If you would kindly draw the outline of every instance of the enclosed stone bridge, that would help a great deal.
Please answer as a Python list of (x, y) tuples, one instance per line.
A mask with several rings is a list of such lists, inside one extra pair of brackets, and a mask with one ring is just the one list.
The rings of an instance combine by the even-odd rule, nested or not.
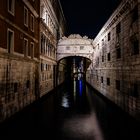
[(87, 36), (81, 37), (81, 36), (77, 34), (73, 34), (68, 37), (61, 37), (63, 38), (59, 40), (57, 48), (57, 56), (58, 66), (61, 63), (65, 64), (69, 73), (71, 73), (72, 76), (78, 77), (78, 75), (85, 73), (86, 73), (87, 68), (88, 68), (92, 61), (93, 55), (93, 40), (88, 38)]
[(77, 34), (72, 34), (74, 35), (70, 35), (67, 39), (67, 37), (61, 37), (63, 38), (59, 40), (57, 48), (57, 61), (61, 61), (60, 60), (65, 58), (67, 57), (74, 56), (72, 57), (77, 56), (78, 56), (86, 58), (90, 60), (92, 60), (93, 48), (93, 43), (92, 45), (93, 40), (88, 38), (87, 36), (81, 37), (81, 36)]

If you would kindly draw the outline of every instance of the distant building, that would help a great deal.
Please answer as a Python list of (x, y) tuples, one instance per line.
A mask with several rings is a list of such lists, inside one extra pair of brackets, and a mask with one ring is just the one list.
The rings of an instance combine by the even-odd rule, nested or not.
[(123, 0), (119, 7), (115, 11), (112, 15), (108, 20), (94, 40), (93, 44), (95, 49), (94, 48), (93, 60), (94, 60), (88, 71), (87, 79), (93, 86), (96, 89), (100, 92), (118, 105), (123, 109), (128, 112), (133, 116), (138, 119), (140, 119), (140, 3), (136, 0)]

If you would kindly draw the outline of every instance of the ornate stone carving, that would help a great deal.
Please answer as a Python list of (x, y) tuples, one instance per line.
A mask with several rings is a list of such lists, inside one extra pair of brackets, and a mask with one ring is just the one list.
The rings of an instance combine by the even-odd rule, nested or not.
[(72, 35), (68, 36), (68, 39), (82, 39), (82, 37), (78, 34), (70, 34)]

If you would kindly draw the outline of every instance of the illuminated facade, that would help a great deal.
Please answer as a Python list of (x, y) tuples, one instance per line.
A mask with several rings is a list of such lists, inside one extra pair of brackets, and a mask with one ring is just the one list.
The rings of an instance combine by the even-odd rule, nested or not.
[(42, 0), (40, 4), (40, 68), (39, 72), (40, 78), (40, 96), (42, 96), (54, 88), (56, 81), (56, 64), (57, 66), (56, 58), (57, 42), (60, 37), (64, 36), (64, 30), (65, 20), (64, 16), (62, 12), (61, 6), (59, 2), (59, 0)]
[(94, 40), (93, 44), (95, 48), (94, 50), (93, 61), (90, 67), (87, 75), (87, 79), (95, 89), (114, 102), (118, 105), (124, 110), (128, 112), (133, 116), (139, 119), (140, 113), (140, 49), (139, 45), (140, 41), (140, 3), (136, 0), (124, 0), (112, 15), (103, 27), (99, 33)]

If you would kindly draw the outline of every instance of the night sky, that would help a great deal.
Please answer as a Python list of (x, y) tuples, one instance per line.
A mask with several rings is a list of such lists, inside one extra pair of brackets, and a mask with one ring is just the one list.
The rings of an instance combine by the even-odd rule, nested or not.
[(122, 0), (60, 0), (64, 14), (66, 19), (67, 25), (67, 36), (70, 34), (79, 34), (83, 36), (86, 35), (91, 38), (95, 38), (98, 33), (106, 22), (113, 12), (117, 7), (121, 1)]

